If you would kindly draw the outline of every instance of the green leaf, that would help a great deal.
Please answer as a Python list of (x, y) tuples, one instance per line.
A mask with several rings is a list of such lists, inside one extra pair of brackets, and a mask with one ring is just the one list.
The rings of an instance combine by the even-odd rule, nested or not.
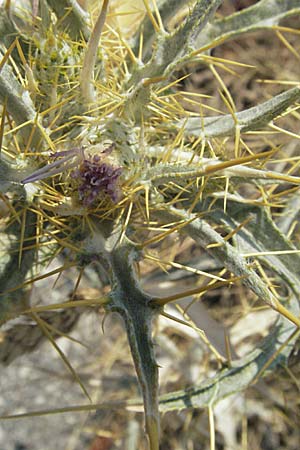
[(226, 240), (205, 220), (198, 218), (197, 213), (193, 214), (189, 213), (185, 210), (163, 205), (160, 215), (170, 222), (176, 220), (186, 222), (185, 226), (181, 228), (183, 232), (187, 234), (207, 252), (223, 264), (225, 268), (231, 272), (236, 276), (243, 278), (243, 284), (254, 292), (262, 301), (300, 327), (300, 319), (291, 313), (278, 299), (263, 280), (248, 263), (246, 258), (227, 240)]
[(230, 16), (214, 21), (206, 27), (205, 32), (199, 35), (196, 41), (197, 48), (213, 47), (226, 40), (232, 39), (242, 34), (270, 28), (279, 23), (283, 19), (290, 16), (300, 14), (300, 9), (299, 0), (261, 0), (254, 5)]
[[(20, 221), (16, 221), (6, 229), (2, 230), (0, 234), (0, 324), (2, 324), (10, 319), (18, 316), (21, 312), (27, 308), (29, 304), (28, 289), (22, 286), (25, 280), (26, 275), (30, 272), (34, 262), (34, 254), (36, 215), (28, 211), (24, 217), (26, 223), (22, 224), (22, 214)], [(24, 233), (23, 239), (28, 247), (33, 246), (33, 248), (23, 249), (20, 258), (20, 236)]]
[(0, 40), (5, 43), (7, 47), (9, 47), (19, 32), (15, 24), (10, 16), (10, 15), (5, 7), (1, 6), (0, 9)]
[[(299, 333), (295, 333), (295, 328), (281, 316), (268, 336), (258, 348), (245, 357), (233, 362), (231, 368), (222, 371), (210, 379), (198, 385), (179, 391), (170, 393), (160, 397), (159, 402), (160, 411), (165, 412), (175, 410), (180, 410), (190, 408), (205, 408), (215, 405), (221, 400), (231, 395), (245, 390), (255, 381), (261, 376), (267, 374), (266, 367), (273, 371), (280, 366), (285, 364), (292, 350)], [(299, 314), (299, 307), (294, 297), (293, 302), (294, 307), (293, 314)]]
[(128, 88), (138, 85), (144, 79), (154, 77), (164, 77), (169, 76), (178, 65), (189, 58), (190, 50), (194, 50), (194, 41), (195, 37), (205, 26), (217, 7), (221, 2), (221, 0), (198, 0), (191, 12), (181, 26), (176, 29), (173, 33), (162, 33), (158, 35), (155, 44), (155, 50), (149, 62), (140, 68), (137, 67), (127, 84)]
[(90, 33), (89, 20), (89, 16), (80, 6), (76, 0), (46, 0), (49, 5), (53, 10), (60, 21), (59, 25), (63, 30), (68, 32), (73, 39), (79, 39), (83, 37), (88, 40)]
[(289, 231), (293, 223), (298, 223), (299, 221), (300, 203), (300, 199), (299, 192), (297, 192), (288, 200), (287, 204), (282, 213), (276, 222), (278, 227), (281, 231), (283, 233), (287, 234)]
[[(141, 32), (143, 35), (143, 52), (142, 59), (145, 60), (149, 59), (149, 55), (151, 55), (151, 48), (154, 41), (156, 37), (156, 31), (147, 13), (145, 17), (141, 24), (137, 33), (134, 39), (134, 43), (132, 47), (134, 53), (137, 55), (139, 50), (140, 36)], [(171, 18), (175, 16), (180, 9), (186, 5), (186, 0), (163, 0), (159, 2), (158, 7), (161, 19), (164, 26), (167, 27), (168, 22)]]
[[(29, 94), (19, 82), (12, 70), (10, 66), (5, 63), (0, 72), (0, 102), (7, 105), (7, 111), (11, 114), (17, 125), (26, 124), (20, 128), (20, 131), (25, 143), (30, 139), (33, 148), (37, 148), (44, 138), (39, 127), (35, 123), (37, 119), (37, 113)], [(36, 128), (32, 136), (32, 127)], [(0, 51), (0, 56), (4, 56), (1, 53)]]
[[(290, 289), (290, 294), (287, 306), (291, 317), (299, 317), (300, 308), (299, 304), (300, 290), (299, 282), (300, 268), (300, 255), (293, 253), (276, 254), (279, 252), (294, 252), (296, 249), (280, 231), (267, 213), (265, 209), (228, 200), (227, 206), (230, 215), (223, 212), (216, 202), (214, 210), (207, 214), (215, 223), (228, 226), (229, 230), (235, 229), (249, 216), (253, 218), (236, 234), (237, 249), (227, 242), (223, 241), (222, 246), (207, 251), (223, 262), (225, 266), (236, 274), (249, 273), (248, 278), (245, 283), (257, 294), (262, 293), (264, 298), (263, 281), (247, 266), (241, 260), (243, 251), (268, 252), (277, 252), (272, 254), (267, 254), (257, 257), (262, 261), (283, 280)], [(300, 332), (298, 323), (296, 328), (281, 314), (267, 337), (260, 346), (244, 358), (233, 362), (231, 367), (222, 371), (215, 376), (201, 384), (184, 390), (168, 394), (160, 398), (160, 410), (163, 412), (188, 408), (204, 408), (215, 404), (226, 397), (244, 390), (252, 383), (265, 374), (267, 369), (273, 371), (279, 366), (286, 363)], [(203, 221), (195, 218), (193, 222), (186, 225), (186, 232), (204, 247), (212, 241), (219, 243), (223, 240), (213, 228)], [(173, 220), (177, 216), (183, 217), (183, 210), (176, 213), (173, 208)], [(202, 210), (201, 204), (198, 211)]]
[(201, 136), (209, 138), (223, 136), (231, 136), (235, 135), (237, 128), (243, 133), (249, 131), (260, 129), (266, 125), (285, 111), (296, 102), (300, 99), (300, 88), (296, 87), (288, 90), (256, 106), (237, 113), (233, 117), (230, 113), (223, 116), (218, 116), (202, 118), (190, 118), (184, 121), (179, 121), (178, 126), (179, 129), (183, 127), (186, 135), (195, 136)]
[[(223, 201), (216, 202), (214, 206), (214, 211), (209, 212), (208, 215), (215, 223), (225, 225), (231, 230), (235, 229), (247, 218), (252, 219), (241, 228), (235, 237), (237, 250), (242, 254), (254, 252), (258, 254), (256, 258), (275, 273), (277, 274), (280, 280), (285, 282), (293, 292), (296, 297), (300, 298), (300, 287), (299, 283), (300, 271), (300, 254), (295, 253), (298, 249), (291, 243), (275, 224), (266, 208), (241, 203), (228, 199), (227, 202), (227, 209), (230, 213), (225, 213), (223, 209)], [(260, 257), (258, 253), (263, 253)]]

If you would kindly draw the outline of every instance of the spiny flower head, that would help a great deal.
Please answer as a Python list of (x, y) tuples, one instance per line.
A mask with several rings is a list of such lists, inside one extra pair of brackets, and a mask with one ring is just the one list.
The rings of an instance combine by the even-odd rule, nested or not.
[(72, 180), (72, 188), (73, 192), (77, 192), (79, 201), (85, 206), (91, 206), (97, 199), (102, 194), (108, 195), (113, 202), (116, 202), (121, 196), (120, 182), (119, 178), (122, 173), (122, 167), (115, 165), (106, 157), (113, 151), (114, 145), (112, 144), (99, 154), (93, 154), (81, 147), (77, 147), (73, 149), (52, 154), (50, 158), (55, 158), (55, 161), (39, 169), (23, 180), (23, 184), (34, 182), (69, 172)]
[(95, 155), (84, 159), (78, 168), (74, 169), (71, 173), (71, 177), (78, 183), (78, 190), (79, 200), (86, 206), (92, 205), (99, 195), (103, 193), (108, 195), (114, 203), (120, 198), (119, 178), (122, 173), (122, 167), (115, 167), (106, 162), (102, 162), (100, 155)]

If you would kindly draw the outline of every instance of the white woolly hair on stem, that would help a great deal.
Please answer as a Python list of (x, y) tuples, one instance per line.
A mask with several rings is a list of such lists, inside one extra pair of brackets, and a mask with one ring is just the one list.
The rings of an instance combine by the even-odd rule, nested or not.
[(81, 73), (80, 80), (80, 84), (82, 97), (85, 103), (93, 103), (95, 100), (95, 91), (93, 87), (93, 73), (96, 60), (97, 56), (97, 52), (101, 34), (105, 23), (109, 2), (109, 0), (104, 0), (101, 10), (94, 27), (88, 43), (86, 49)]

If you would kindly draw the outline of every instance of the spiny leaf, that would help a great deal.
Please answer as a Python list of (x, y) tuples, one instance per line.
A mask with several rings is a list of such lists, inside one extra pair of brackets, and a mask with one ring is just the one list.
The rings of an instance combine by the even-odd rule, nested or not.
[(209, 138), (221, 136), (234, 136), (238, 127), (240, 133), (257, 130), (262, 128), (285, 111), (300, 99), (300, 87), (295, 87), (273, 97), (257, 106), (238, 112), (233, 115), (227, 114), (223, 116), (219, 116), (199, 118), (189, 118), (183, 122), (182, 120), (178, 124), (179, 130), (183, 125), (185, 134), (191, 136), (200, 136)]
[[(142, 60), (146, 61), (151, 53), (151, 46), (156, 36), (156, 31), (148, 15), (146, 15), (138, 30), (137, 34), (134, 39), (133, 52), (137, 55), (139, 51), (140, 40), (140, 36), (142, 33), (143, 37)], [(167, 28), (168, 22), (171, 18), (175, 16), (178, 11), (184, 6), (186, 5), (186, 0), (163, 0), (159, 2), (158, 8), (161, 19), (166, 29)]]
[(229, 39), (232, 39), (242, 34), (258, 30), (264, 30), (278, 24), (280, 20), (292, 15), (296, 15), (300, 13), (299, 0), (260, 0), (254, 5), (230, 16), (214, 21), (206, 27), (206, 32), (199, 35), (196, 42), (197, 47), (204, 51), (207, 48), (211, 48)]
[(224, 212), (219, 202), (215, 203), (215, 207), (214, 211), (208, 214), (215, 222), (225, 224), (231, 229), (237, 226), (238, 223), (246, 217), (250, 219), (236, 235), (236, 240), (240, 253), (246, 253), (253, 252), (258, 256), (253, 256), (261, 261), (275, 273), (279, 276), (280, 280), (284, 281), (293, 291), (295, 296), (300, 296), (299, 278), (300, 274), (300, 255), (296, 253), (297, 249), (284, 235), (278, 228), (270, 216), (265, 209), (261, 207), (243, 204), (229, 200), (227, 204), (230, 215)]
[(139, 69), (135, 70), (133, 77), (128, 82), (129, 87), (138, 84), (141, 80), (146, 78), (161, 77), (166, 75), (166, 71), (169, 65), (175, 66), (184, 56), (185, 51), (193, 44), (194, 35), (202, 30), (217, 7), (221, 2), (221, 0), (198, 0), (195, 5), (190, 14), (182, 25), (172, 33), (158, 36), (157, 41), (156, 48), (151, 59), (146, 65)]
[[(22, 226), (19, 222), (15, 222), (7, 229), (2, 231), (0, 235), (1, 248), (0, 251), (0, 284), (1, 288), (0, 297), (0, 322), (1, 324), (13, 317), (15, 317), (28, 306), (28, 293), (24, 288), (24, 279), (31, 269), (34, 261), (34, 249), (22, 251), (22, 263), (18, 270), (19, 248), (20, 243), (18, 241), (20, 236)], [(32, 213), (27, 213), (26, 218), (26, 227), (24, 231), (24, 238), (28, 238), (34, 241), (35, 237), (35, 215)]]
[[(225, 369), (209, 380), (197, 386), (194, 386), (184, 390), (170, 393), (160, 397), (160, 411), (165, 412), (175, 410), (180, 410), (190, 408), (205, 408), (211, 405), (215, 405), (221, 400), (235, 393), (246, 390), (251, 383), (255, 382), (258, 376), (264, 376), (271, 364), (273, 369), (286, 363), (287, 359), (293, 348), (293, 346), (300, 333), (299, 329), (295, 329), (289, 322), (281, 317), (269, 335), (264, 341), (259, 348), (237, 362), (233, 362), (231, 368)], [(295, 297), (293, 300), (294, 310), (294, 314), (299, 314), (299, 308)]]
[[(248, 264), (239, 251), (228, 242), (205, 221), (192, 214), (188, 214), (186, 210), (181, 210), (168, 206), (162, 208), (161, 214), (168, 220), (176, 219), (181, 220), (185, 217), (189, 222), (182, 230), (195, 240), (199, 245), (224, 264), (224, 267), (239, 277), (243, 277), (243, 283), (248, 287), (264, 302), (276, 311), (283, 315), (299, 327), (300, 325), (300, 319), (294, 315), (284, 306), (280, 302), (278, 298), (274, 295), (266, 284)], [(192, 222), (190, 219), (194, 216), (196, 218)]]
[(77, 1), (73, 0), (47, 0), (47, 2), (52, 9), (60, 20), (59, 24), (61, 28), (68, 31), (72, 38), (77, 39), (83, 37), (87, 40), (90, 36), (89, 17), (87, 13), (82, 9)]

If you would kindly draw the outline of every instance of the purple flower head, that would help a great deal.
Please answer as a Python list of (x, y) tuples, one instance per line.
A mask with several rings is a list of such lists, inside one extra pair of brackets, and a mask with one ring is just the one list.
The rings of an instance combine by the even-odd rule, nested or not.
[(111, 153), (115, 146), (113, 143), (98, 154), (90, 155), (84, 151), (83, 147), (77, 147), (72, 149), (51, 154), (50, 158), (53, 162), (39, 169), (21, 181), (24, 184), (41, 180), (58, 175), (71, 170), (70, 176), (73, 180), (78, 193), (79, 199), (86, 206), (90, 206), (97, 198), (101, 193), (108, 195), (114, 203), (120, 198), (119, 178), (122, 172), (122, 168), (114, 166), (105, 160)]
[(117, 201), (120, 195), (120, 190), (118, 184), (119, 178), (122, 172), (122, 168), (113, 166), (102, 160), (99, 155), (95, 155), (87, 159), (85, 158), (77, 169), (72, 171), (71, 176), (78, 184), (78, 190), (79, 200), (83, 202), (84, 205), (89, 206), (96, 200), (99, 194), (103, 193), (109, 196), (113, 202)]

